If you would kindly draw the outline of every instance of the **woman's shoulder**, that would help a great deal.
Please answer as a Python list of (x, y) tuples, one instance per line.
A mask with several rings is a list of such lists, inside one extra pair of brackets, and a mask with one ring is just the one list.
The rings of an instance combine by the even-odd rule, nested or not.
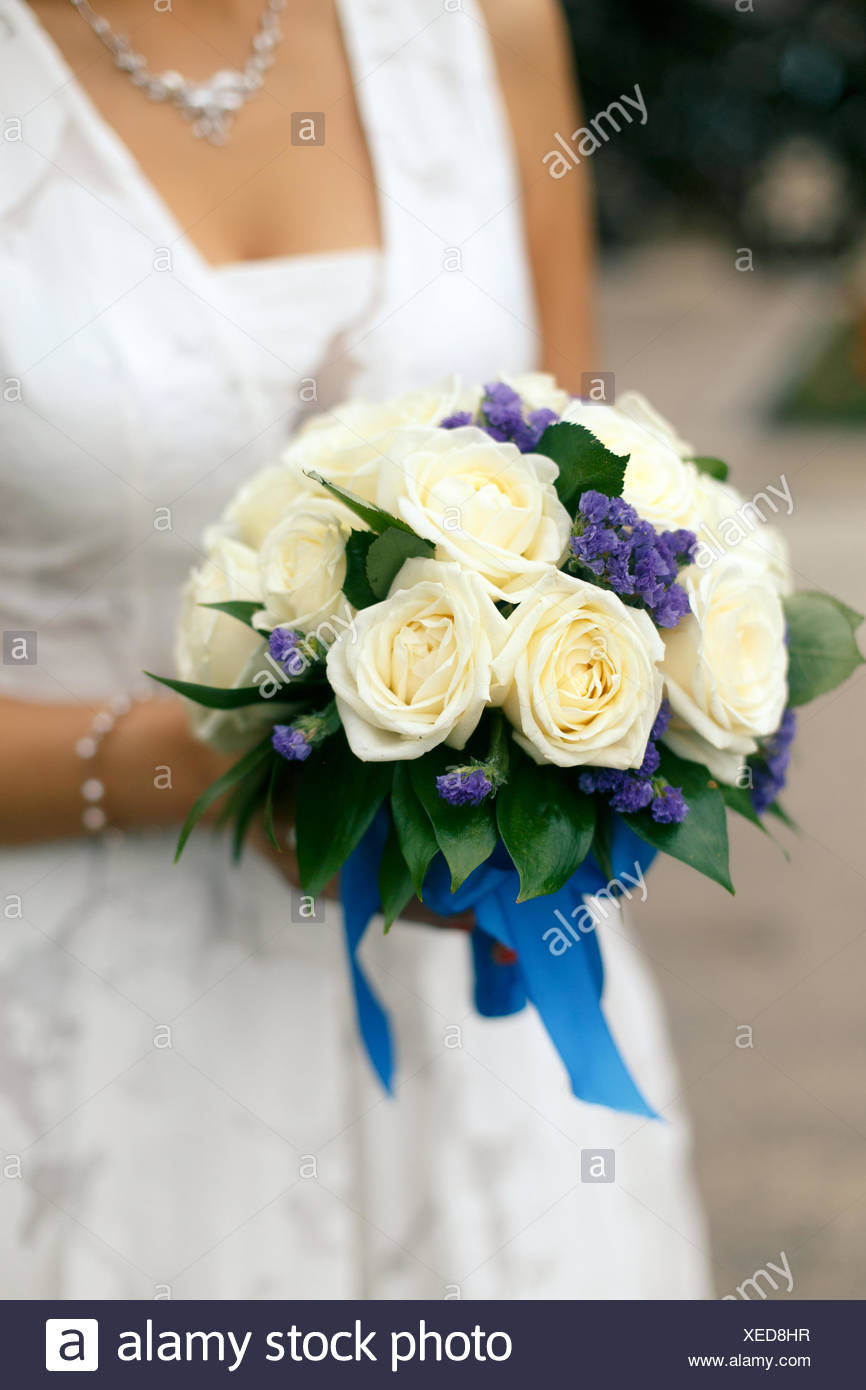
[(494, 42), (510, 46), (513, 58), (522, 60), (522, 66), (527, 66), (535, 58), (543, 58), (555, 46), (567, 39), (567, 27), (559, 0), (478, 0), (478, 4)]
[(525, 172), (539, 160), (554, 134), (574, 113), (574, 90), (570, 35), (559, 0), (477, 0), (487, 28), (509, 117), (519, 161)]

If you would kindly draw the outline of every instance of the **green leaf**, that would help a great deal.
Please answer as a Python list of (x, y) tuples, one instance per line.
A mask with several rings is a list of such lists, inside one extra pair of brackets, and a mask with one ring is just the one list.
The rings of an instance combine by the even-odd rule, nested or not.
[(251, 822), (256, 812), (264, 800), (266, 783), (270, 776), (270, 767), (264, 762), (245, 778), (242, 795), (233, 812), (235, 822), (232, 847), (232, 857), (234, 862), (239, 862), (242, 856), (245, 838)]
[(559, 475), (555, 484), (560, 501), (571, 511), (575, 509), (580, 496), (585, 490), (596, 490), (610, 497), (621, 496), (628, 456), (619, 456), (611, 452), (584, 426), (567, 422), (558, 422), (547, 427), (534, 451), (552, 459), (559, 466)]
[(589, 852), (595, 827), (595, 805), (593, 799), (573, 790), (561, 769), (535, 763), (526, 756), (513, 763), (508, 782), (499, 792), (496, 802), (499, 833), (520, 876), (520, 892), (517, 902), (557, 892), (572, 876)]
[(399, 839), (402, 854), (411, 875), (416, 895), (421, 898), (424, 879), (430, 864), (438, 851), (438, 845), (430, 819), (412, 787), (407, 763), (396, 763), (391, 796), (392, 819)]
[(274, 824), (274, 798), (276, 789), (284, 769), (284, 760), (278, 755), (273, 761), (264, 803), (264, 829), (270, 843), (278, 852), (282, 852), (282, 848), (276, 836)]
[(793, 594), (783, 601), (788, 627), (789, 668), (788, 672), (789, 704), (793, 706), (801, 705), (840, 685), (864, 661), (853, 635), (863, 619), (857, 612), (829, 595), (814, 590)]
[(379, 892), (384, 916), (386, 933), (415, 893), (412, 876), (401, 851), (400, 843), (393, 820), (390, 825), (379, 868), (378, 881)]
[(212, 687), (158, 676), (146, 671), (146, 675), (196, 703), (212, 709), (230, 710), (250, 706), (269, 699), (272, 703), (297, 702), (311, 697), (320, 696), (328, 689), (326, 681), (305, 681), (287, 678), (286, 683), (271, 698), (262, 694), (262, 685), (233, 688)]
[(698, 470), (718, 480), (723, 482), (727, 479), (729, 472), (729, 467), (725, 462), (710, 456), (692, 456), (688, 461), (692, 462)]
[(367, 554), (377, 538), (373, 531), (352, 531), (346, 541), (346, 573), (342, 588), (344, 594), (351, 605), (359, 610), (369, 607), (378, 600), (370, 585), (367, 575)]
[(613, 815), (607, 802), (602, 797), (596, 797), (596, 817), (595, 830), (591, 847), (593, 855), (600, 868), (602, 873), (608, 881), (612, 881), (615, 876), (613, 871), (612, 854), (613, 830)]
[(431, 542), (390, 526), (372, 544), (367, 555), (367, 579), (376, 599), (380, 600), (386, 597), (393, 581), (406, 559), (413, 557), (432, 557), (435, 548)]
[(263, 606), (260, 602), (240, 600), (232, 600), (223, 602), (198, 604), (198, 606), (218, 611), (234, 618), (261, 634), (263, 639), (267, 635), (265, 631), (255, 628), (252, 621), (254, 615), (262, 610)]
[(743, 817), (758, 828), (771, 839), (786, 859), (790, 861), (790, 856), (785, 848), (770, 831), (762, 818), (755, 810), (749, 791), (745, 788), (719, 785), (727, 807)]
[(223, 829), (232, 822), (244, 795), (244, 782), (237, 784), (226, 798), (215, 818), (213, 823), (217, 829)]
[(800, 834), (800, 828), (798, 824), (787, 812), (777, 799), (767, 809), (767, 814), (771, 814), (790, 830), (794, 833)]
[(411, 783), (431, 822), (437, 843), (451, 869), (451, 887), (454, 892), (475, 869), (487, 859), (493, 851), (498, 839), (494, 809), (488, 799), (477, 806), (453, 806), (438, 796), (435, 779), (456, 763), (457, 756), (453, 750), (438, 747), (408, 764)]
[(668, 749), (662, 753), (661, 771), (670, 784), (682, 788), (690, 812), (680, 825), (657, 824), (652, 818), (649, 809), (623, 817), (633, 830), (650, 845), (684, 862), (719, 883), (730, 892), (734, 892), (730, 877), (725, 798), (704, 766), (677, 758)]
[(253, 772), (271, 755), (271, 734), (267, 735), (206, 789), (192, 807), (181, 829), (175, 855), (175, 863), (178, 860), (194, 826), (211, 805), (249, 774)]
[(766, 829), (753, 804), (749, 790), (743, 787), (720, 784), (720, 790), (727, 807), (751, 822), (766, 833)]
[(338, 734), (328, 739), (303, 765), (298, 779), (296, 825), (298, 863), (303, 892), (316, 897), (339, 870), (366, 832), (391, 785), (392, 765), (388, 763), (362, 762), (352, 754), (344, 735)]
[(307, 475), (338, 498), (376, 533), (380, 533), (392, 526), (411, 535), (416, 534), (407, 523), (373, 504), (366, 502), (355, 494), (329, 481), (316, 471), (308, 470)]

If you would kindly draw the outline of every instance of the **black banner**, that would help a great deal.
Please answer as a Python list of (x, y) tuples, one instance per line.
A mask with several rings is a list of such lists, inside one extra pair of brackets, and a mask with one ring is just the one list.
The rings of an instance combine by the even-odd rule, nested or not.
[(746, 1372), (825, 1387), (848, 1384), (861, 1358), (862, 1305), (856, 1303), (726, 1300), (715, 1302), (253, 1302), (25, 1302), (0, 1305), (3, 1382), (13, 1388), (56, 1385), (55, 1374), (76, 1371), (111, 1387), (298, 1386), (521, 1386), (534, 1390), (540, 1374), (575, 1385), (633, 1386), (637, 1377), (668, 1386), (752, 1382)]

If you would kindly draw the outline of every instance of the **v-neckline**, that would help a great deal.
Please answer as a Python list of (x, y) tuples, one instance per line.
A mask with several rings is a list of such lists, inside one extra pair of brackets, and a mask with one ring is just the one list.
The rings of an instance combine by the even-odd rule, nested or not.
[[(338, 248), (331, 252), (310, 251), (281, 253), (266, 257), (211, 262), (182, 225), (179, 218), (117, 130), (98, 107), (35, 10), (24, 0), (13, 0), (31, 23), (34, 38), (63, 80), (58, 90), (68, 89), (89, 124), (96, 143), (148, 206), (157, 223), (166, 229), (166, 248), (182, 248), (187, 259), (202, 276), (218, 278), (223, 271), (269, 263), (282, 264), (330, 255), (341, 256), (364, 253), (380, 256), (384, 262), (390, 250), (389, 223), (382, 186), (384, 160), (377, 133), (377, 124), (371, 117), (362, 83), (357, 76), (349, 0), (334, 0), (341, 42), (354, 91), (359, 120), (375, 187), (380, 238), (380, 245)], [(137, 231), (150, 240), (148, 233), (137, 227)]]

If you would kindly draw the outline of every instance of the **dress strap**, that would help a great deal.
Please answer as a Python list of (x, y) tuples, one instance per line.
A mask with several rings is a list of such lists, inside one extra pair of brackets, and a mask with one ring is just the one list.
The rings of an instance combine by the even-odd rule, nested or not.
[(0, 217), (13, 209), (50, 170), (57, 152), (66, 118), (63, 102), (57, 99), (67, 82), (67, 75), (48, 45), (32, 11), (20, 0), (0, 0), (0, 159)]
[[(454, 305), (455, 320), (474, 301), (474, 311), (481, 316), (494, 303), (534, 331), (535, 313), (522, 221), (519, 181), (512, 141), (484, 18), (474, 0), (338, 0), (344, 38), (378, 192), (385, 257), (383, 296), (364, 351), (386, 381), (413, 384), (423, 377), (425, 324)], [(454, 277), (464, 280), (458, 294)]]

